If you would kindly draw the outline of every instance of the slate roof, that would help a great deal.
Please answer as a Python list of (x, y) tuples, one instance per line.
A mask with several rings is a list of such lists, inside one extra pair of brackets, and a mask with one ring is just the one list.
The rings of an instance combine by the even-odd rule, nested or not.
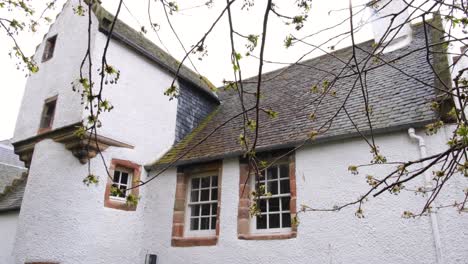
[[(177, 71), (180, 62), (145, 37), (142, 33), (135, 30), (118, 19), (114, 27), (113, 34), (113, 38), (121, 41), (164, 68), (174, 75)], [(218, 98), (214, 92), (216, 88), (208, 79), (193, 71), (184, 65), (182, 64), (178, 77), (188, 82), (208, 95), (209, 97), (218, 102)], [(93, 4), (93, 10), (99, 21), (99, 25), (100, 31), (106, 34), (110, 33), (111, 24), (114, 18), (114, 16), (98, 4)]]
[(7, 190), (4, 194), (0, 195), (0, 212), (17, 210), (20, 209), (27, 181), (25, 176), (23, 176), (20, 178), (11, 185), (10, 186), (11, 190)]
[(0, 212), (3, 211), (15, 210), (20, 208), (26, 183), (26, 168), (23, 167), (23, 163), (19, 160), (17, 155), (15, 154), (9, 141), (1, 141), (0, 144)]
[[(360, 86), (358, 82), (356, 88), (352, 88), (357, 76), (350, 69), (341, 75), (349, 77), (339, 79), (334, 87), (337, 93), (336, 97), (328, 95), (318, 109), (315, 121), (308, 118), (318, 104), (314, 100), (318, 95), (311, 92), (311, 87), (326, 80), (331, 80), (352, 56), (352, 48), (348, 47), (333, 53), (305, 61), (300, 64), (263, 74), (261, 106), (266, 109), (272, 109), (278, 113), (278, 118), (270, 118), (265, 114), (261, 113), (257, 151), (277, 149), (296, 146), (308, 139), (310, 132), (316, 130), (338, 110), (349, 92), (350, 96), (345, 106), (353, 121), (364, 134), (369, 131)], [(439, 115), (430, 108), (430, 103), (436, 99), (440, 92), (435, 88), (440, 86), (426, 59), (424, 28), (421, 24), (413, 27), (413, 41), (406, 47), (381, 56), (386, 61), (394, 61), (393, 66), (373, 63), (364, 75), (372, 109), (371, 121), (375, 133), (384, 133), (410, 127), (419, 127), (434, 121)], [(147, 169), (156, 168), (170, 164), (179, 165), (212, 160), (239, 155), (244, 152), (239, 143), (239, 136), (242, 132), (243, 122), (241, 117), (232, 120), (213, 133), (213, 131), (231, 117), (241, 112), (240, 103), (235, 91), (220, 92), (221, 104), (200, 126), (153, 164), (146, 166)], [(358, 136), (352, 123), (342, 109), (325, 133), (319, 135), (312, 143)], [(442, 40), (439, 31), (427, 27), (432, 44)], [(256, 77), (244, 81), (246, 90), (254, 91), (256, 84)], [(438, 67), (447, 62), (445, 57), (431, 56), (431, 61)], [(373, 40), (358, 44), (363, 51), (372, 51)], [(247, 108), (254, 105), (254, 95), (245, 95)], [(366, 56), (365, 52), (358, 50), (357, 55), (359, 62)], [(198, 143), (211, 133), (207, 140), (197, 146)], [(441, 25), (437, 18), (433, 25)], [(417, 80), (408, 76), (414, 76)], [(401, 58), (405, 54), (410, 54)]]
[[(19, 167), (23, 167), (24, 166), (23, 162), (19, 160), (18, 156), (13, 152), (13, 147), (8, 139), (3, 141), (0, 141), (0, 163), (4, 163)], [(1, 189), (0, 187), (0, 191), (1, 193)]]

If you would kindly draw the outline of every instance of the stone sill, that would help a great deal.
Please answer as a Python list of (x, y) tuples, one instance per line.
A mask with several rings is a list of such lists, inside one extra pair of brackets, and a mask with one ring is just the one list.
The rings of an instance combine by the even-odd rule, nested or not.
[(174, 247), (182, 247), (203, 246), (213, 246), (217, 244), (218, 238), (217, 236), (212, 236), (208, 237), (173, 237), (171, 242), (173, 242), (170, 244)]
[(297, 236), (297, 231), (293, 231), (288, 233), (284, 233), (260, 234), (240, 234), (238, 235), (238, 239), (245, 240), (274, 240), (289, 239), (296, 238)]
[(120, 210), (127, 211), (136, 211), (136, 206), (134, 205), (128, 205), (125, 200), (122, 201), (118, 200), (114, 200), (111, 198), (105, 198), (104, 203), (104, 207)]

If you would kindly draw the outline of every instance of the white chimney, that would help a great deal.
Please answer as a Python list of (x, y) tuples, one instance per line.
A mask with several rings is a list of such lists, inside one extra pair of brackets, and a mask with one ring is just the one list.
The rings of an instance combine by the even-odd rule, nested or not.
[[(387, 45), (383, 51), (385, 53), (399, 49), (409, 44), (412, 39), (412, 32), (410, 24), (407, 20), (409, 17), (409, 12), (406, 4), (401, 0), (374, 0), (369, 2), (369, 6), (372, 14), (370, 19), (374, 35), (375, 42), (378, 43), (383, 40), (383, 46)], [(399, 14), (395, 17), (394, 19), (394, 14)]]

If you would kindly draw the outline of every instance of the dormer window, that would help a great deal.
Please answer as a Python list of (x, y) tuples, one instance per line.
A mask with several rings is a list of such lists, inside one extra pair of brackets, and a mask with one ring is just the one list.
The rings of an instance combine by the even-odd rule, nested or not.
[(45, 46), (42, 58), (42, 62), (43, 62), (47, 61), (53, 57), (57, 36), (57, 35), (51, 37), (46, 40)]
[(39, 133), (47, 131), (51, 129), (52, 127), (53, 122), (55, 113), (57, 98), (57, 96), (53, 96), (55, 97), (50, 98), (45, 101), (41, 117), (40, 125), (39, 129)]

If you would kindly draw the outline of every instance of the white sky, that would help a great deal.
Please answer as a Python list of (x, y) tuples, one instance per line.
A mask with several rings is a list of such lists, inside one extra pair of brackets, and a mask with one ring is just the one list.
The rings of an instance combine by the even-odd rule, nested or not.
[[(299, 31), (294, 30), (293, 26), (285, 26), (284, 21), (271, 14), (268, 26), (265, 60), (285, 62), (292, 62), (311, 49), (304, 45), (296, 45), (289, 49), (285, 49), (283, 43), (286, 36), (290, 33), (297, 37), (307, 35), (340, 22), (348, 16), (348, 10), (333, 12), (329, 13), (330, 10), (346, 9), (349, 0), (314, 0), (312, 8), (307, 21), (303, 29)], [(8, 56), (8, 51), (12, 44), (2, 31), (0, 35), (0, 75), (1, 79), (0, 98), (0, 139), (13, 137), (14, 128), (25, 85), (25, 73), (16, 69), (16, 61)], [(197, 42), (219, 14), (226, 2), (222, 0), (215, 0), (212, 8), (203, 7), (191, 8), (203, 4), (207, 0), (178, 0), (180, 11), (171, 17), (174, 26), (186, 49)], [(205, 76), (217, 86), (221, 85), (223, 79), (232, 79), (232, 67), (230, 61), (230, 41), (228, 33), (227, 16), (220, 21), (207, 40), (208, 55), (200, 62), (197, 56), (192, 56), (192, 60), (201, 74)], [(255, 0), (255, 6), (248, 11), (240, 11), (240, 6), (245, 0), (238, 0), (233, 6), (233, 15), (235, 29), (244, 35), (253, 34), (260, 34), (266, 0)], [(147, 11), (148, 0), (132, 1), (128, 0), (124, 2), (129, 9), (123, 8), (119, 17), (127, 23), (137, 29), (144, 25), (148, 32), (146, 36), (162, 47), (155, 34), (149, 26)], [(153, 22), (161, 25), (159, 33), (163, 43), (171, 54), (180, 60), (184, 53), (168, 25), (159, 1), (152, 1), (152, 14)], [(18, 37), (24, 49), (31, 55), (49, 27), (44, 25), (37, 33), (27, 33)], [(258, 68), (258, 61), (253, 58), (243, 58), (241, 62), (243, 78), (256, 75)], [(348, 21), (339, 28), (313, 37), (310, 41), (318, 45), (330, 37), (350, 29)], [(283, 14), (293, 16), (298, 14), (295, 4), (296, 0), (277, 0), (276, 3)], [(359, 42), (372, 38), (372, 32), (370, 27), (365, 27), (357, 36)], [(236, 48), (243, 53), (247, 52), (245, 39), (236, 38)], [(103, 4), (109, 11), (115, 12), (117, 0), (104, 0)], [(264, 70), (268, 71), (281, 67), (281, 65), (266, 64)], [(59, 12), (65, 0), (60, 0), (55, 12)], [(337, 48), (349, 45), (349, 40), (340, 43)], [(366, 0), (354, 0), (356, 6)], [(55, 18), (55, 13), (48, 16)], [(308, 57), (319, 55), (314, 53)]]

